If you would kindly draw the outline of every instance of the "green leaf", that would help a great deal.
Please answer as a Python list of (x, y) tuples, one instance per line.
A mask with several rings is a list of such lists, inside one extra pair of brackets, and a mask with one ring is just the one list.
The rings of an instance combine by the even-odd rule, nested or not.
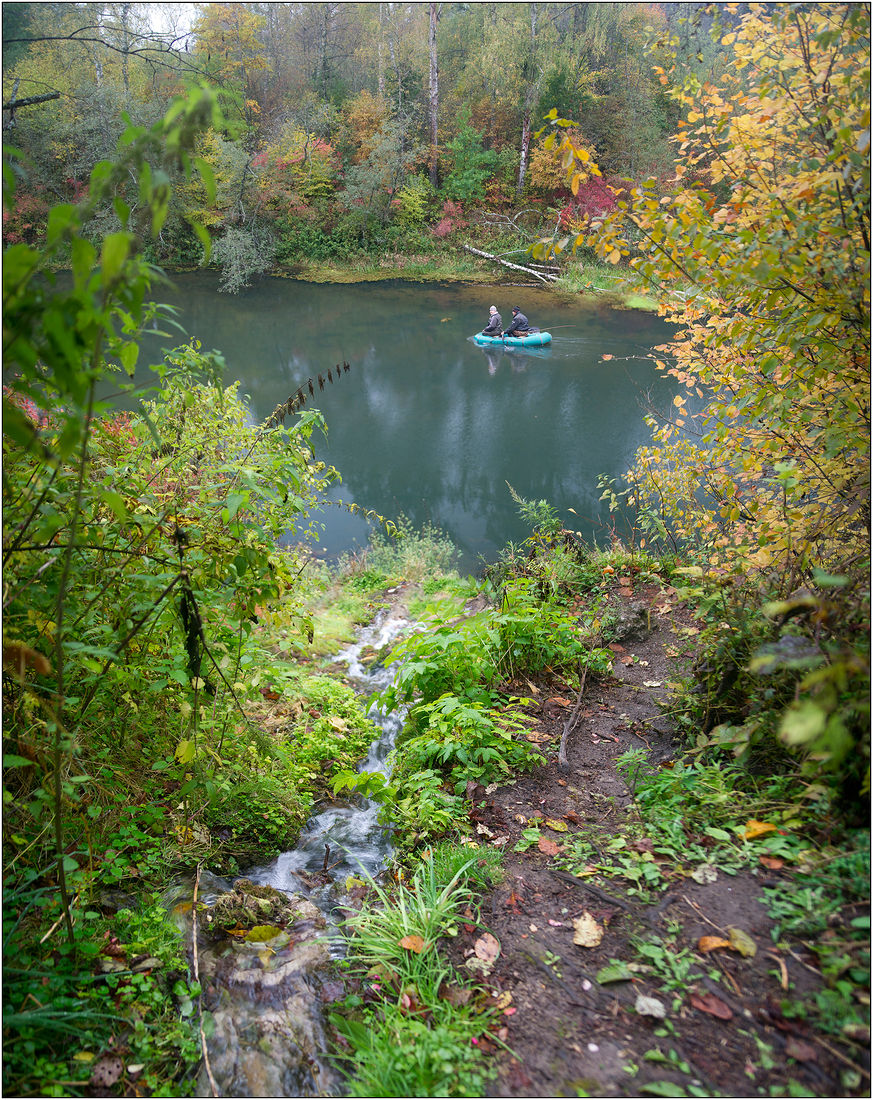
[(817, 567), (813, 567), (812, 574), (815, 584), (821, 587), (845, 587), (849, 582), (849, 578), (845, 576), (836, 576), (826, 573)]
[(634, 975), (628, 964), (620, 960), (614, 960), (608, 965), (600, 969), (596, 975), (596, 980), (599, 984), (604, 985), (616, 982), (631, 980)]
[(132, 376), (138, 359), (139, 351), (139, 346), (132, 341), (122, 344), (119, 354), (122, 366), (128, 374)]
[(71, 229), (78, 226), (78, 213), (72, 204), (62, 203), (57, 205), (50, 210), (47, 224), (46, 241), (47, 247), (55, 244)]
[(818, 705), (810, 700), (806, 700), (792, 706), (785, 712), (780, 725), (780, 737), (788, 745), (800, 745), (808, 743), (821, 735), (825, 730), (827, 723), (827, 713)]
[(117, 195), (113, 201), (114, 208), (117, 216), (122, 225), (126, 227), (130, 217), (130, 207)]
[(667, 1097), (686, 1097), (688, 1094), (682, 1086), (668, 1081), (653, 1081), (639, 1087), (642, 1094), (649, 1095)]
[(104, 489), (100, 494), (104, 502), (113, 512), (118, 519), (123, 522), (128, 519), (129, 513), (123, 497), (117, 491)]
[(203, 246), (204, 251), (203, 264), (208, 264), (211, 256), (212, 246), (212, 240), (210, 235), (203, 225), (193, 219), (189, 219), (189, 223)]
[(13, 754), (5, 754), (2, 759), (2, 767), (5, 768), (32, 766), (33, 761), (23, 757)]
[(120, 232), (108, 235), (104, 240), (101, 252), (101, 264), (103, 275), (104, 285), (114, 283), (120, 274), (131, 250), (132, 237), (128, 232)]
[(211, 165), (205, 158), (199, 157), (195, 157), (192, 162), (198, 170), (206, 188), (208, 202), (211, 204), (215, 202), (216, 194), (216, 185), (214, 172)]
[(238, 493), (232, 494), (227, 498), (226, 505), (222, 510), (221, 514), (223, 522), (227, 523), (235, 518), (241, 506), (248, 501), (249, 493)]

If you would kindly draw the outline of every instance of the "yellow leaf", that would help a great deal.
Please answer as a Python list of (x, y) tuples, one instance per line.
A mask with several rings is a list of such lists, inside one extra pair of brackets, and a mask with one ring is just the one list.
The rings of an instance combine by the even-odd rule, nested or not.
[(753, 820), (747, 822), (744, 834), (745, 839), (751, 839), (775, 831), (777, 826), (771, 823), (762, 822)]
[(195, 754), (195, 745), (193, 740), (187, 740), (183, 739), (178, 744), (174, 755), (179, 762), (184, 765), (191, 762), (194, 758)]
[(425, 944), (421, 936), (414, 934), (410, 934), (405, 936), (399, 941), (399, 945), (405, 949), (417, 954), (421, 954), (425, 949)]
[(729, 927), (728, 932), (732, 948), (744, 957), (754, 957), (757, 952), (757, 945), (748, 933), (739, 928)]
[(614, 265), (618, 263), (621, 258), (621, 254), (619, 250), (615, 248), (607, 257), (607, 261)]
[(721, 937), (713, 936), (702, 936), (698, 942), (697, 948), (700, 953), (705, 954), (717, 949), (722, 948), (730, 949), (732, 945), (730, 941)]
[(573, 944), (587, 948), (598, 946), (603, 939), (604, 931), (603, 927), (599, 925), (590, 913), (586, 911), (573, 922), (574, 931)]

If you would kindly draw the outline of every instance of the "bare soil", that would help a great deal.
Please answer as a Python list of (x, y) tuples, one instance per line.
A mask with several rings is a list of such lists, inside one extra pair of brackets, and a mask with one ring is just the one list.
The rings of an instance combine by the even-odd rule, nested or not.
[[(869, 1055), (856, 1044), (813, 1031), (802, 1019), (783, 1016), (782, 1000), (802, 1001), (823, 984), (812, 954), (800, 943), (778, 948), (771, 935), (773, 925), (762, 902), (762, 888), (790, 875), (788, 868), (766, 868), (730, 875), (719, 870), (714, 881), (697, 882), (679, 862), (657, 859), (669, 886), (642, 899), (629, 891), (630, 880), (590, 874), (578, 877), (559, 865), (569, 837), (581, 832), (598, 844), (623, 834), (643, 852), (647, 843), (634, 816), (632, 795), (614, 763), (620, 754), (645, 745), (652, 763), (667, 767), (679, 747), (659, 705), (680, 668), (679, 650), (694, 636), (690, 616), (671, 592), (652, 587), (632, 591), (618, 578), (609, 597), (627, 625), (627, 635), (614, 649), (613, 677), (587, 680), (576, 725), (566, 739), (567, 769), (559, 768), (557, 752), (578, 695), (562, 682), (517, 685), (528, 696), (536, 688), (533, 735), (549, 761), (509, 786), (471, 790), (470, 818), (483, 842), (503, 846), (505, 878), (445, 949), (456, 966), (463, 967), (485, 931), (497, 939), (501, 953), (485, 981), (503, 1018), (493, 1041), (483, 1040), (499, 1071), (491, 1096), (674, 1096), (869, 1095)], [(669, 957), (692, 951), (694, 980), (670, 989), (662, 969), (636, 971), (629, 980), (601, 984), (596, 975), (613, 961), (644, 963), (634, 945), (642, 941), (660, 943)], [(743, 931), (754, 943), (754, 955), (724, 948), (701, 952), (701, 937), (729, 938), (731, 928)], [(591, 947), (574, 944), (574, 921), (587, 912), (604, 932), (600, 943)], [(513, 850), (534, 817), (567, 825), (566, 832), (538, 823), (544, 841), (519, 853)], [(659, 1002), (667, 1017), (640, 1014), (647, 1007), (641, 996)], [(848, 1092), (841, 1077), (848, 1070), (858, 1072), (861, 1086)]]

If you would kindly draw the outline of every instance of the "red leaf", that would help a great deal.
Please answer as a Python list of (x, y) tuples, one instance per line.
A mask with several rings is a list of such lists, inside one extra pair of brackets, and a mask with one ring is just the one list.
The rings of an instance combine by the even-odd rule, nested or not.
[(555, 856), (562, 850), (558, 844), (546, 837), (541, 836), (538, 841), (538, 849), (546, 855)]
[(793, 1036), (786, 1041), (785, 1052), (787, 1056), (802, 1062), (817, 1060), (817, 1052), (811, 1045)]
[(729, 1006), (712, 994), (706, 994), (702, 996), (695, 994), (691, 994), (689, 998), (691, 1004), (700, 1011), (714, 1016), (723, 1020), (729, 1020), (733, 1018), (733, 1013)]

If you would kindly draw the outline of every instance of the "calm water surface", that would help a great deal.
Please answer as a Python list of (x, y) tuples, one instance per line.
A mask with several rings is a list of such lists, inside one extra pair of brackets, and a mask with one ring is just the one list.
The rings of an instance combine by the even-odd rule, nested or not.
[[(237, 296), (216, 293), (216, 277), (201, 273), (175, 276), (176, 291), (158, 295), (176, 306), (182, 329), (208, 349), (220, 349), (227, 363), (226, 383), (238, 378), (256, 419), (262, 419), (310, 378), (346, 361), (352, 369), (311, 401), (326, 417), (329, 437), (316, 443), (317, 455), (340, 470), (344, 482), (331, 491), (330, 499), (352, 501), (392, 518), (404, 513), (417, 526), (429, 521), (444, 529), (463, 553), (462, 570), (477, 571), (482, 559), (493, 560), (508, 539), (521, 540), (529, 533), (519, 519), (507, 482), (523, 497), (551, 501), (567, 525), (605, 543), (607, 516), (597, 489), (597, 475), (620, 476), (630, 465), (635, 449), (649, 438), (641, 404), (648, 394), (658, 407), (667, 407), (677, 389), (644, 358), (649, 349), (669, 337), (667, 324), (646, 313), (559, 302), (543, 289), (444, 287), (391, 282), (347, 285), (319, 285), (269, 278)], [(551, 348), (509, 351), (478, 348), (469, 337), (484, 326), (490, 304), (497, 304), (506, 325), (517, 303), (535, 325), (554, 334)], [(328, 558), (367, 544), (369, 524), (335, 507), (327, 507), (319, 552)], [(153, 360), (164, 339), (146, 349)]]

